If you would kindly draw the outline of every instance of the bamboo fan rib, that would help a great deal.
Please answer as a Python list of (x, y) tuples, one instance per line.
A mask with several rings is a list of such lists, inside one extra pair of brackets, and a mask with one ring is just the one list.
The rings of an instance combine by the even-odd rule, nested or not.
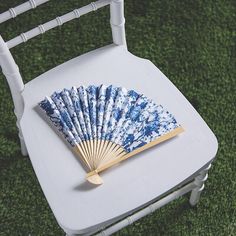
[(101, 184), (103, 182), (98, 173), (132, 156), (157, 144), (173, 137), (182, 132), (183, 128), (178, 124), (173, 115), (168, 112), (160, 105), (155, 104), (152, 100), (143, 95), (131, 90), (120, 87), (102, 85), (98, 86), (91, 85), (87, 87), (81, 86), (77, 88), (65, 89), (60, 92), (55, 92), (49, 97), (47, 97), (38, 104), (46, 113), (49, 119), (71, 146), (74, 151), (80, 158), (89, 171), (87, 175), (87, 180), (95, 184)]

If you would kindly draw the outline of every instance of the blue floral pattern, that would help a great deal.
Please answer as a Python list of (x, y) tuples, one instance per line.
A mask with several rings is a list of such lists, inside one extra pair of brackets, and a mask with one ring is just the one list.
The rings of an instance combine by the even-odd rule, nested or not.
[(145, 96), (134, 91), (119, 87), (102, 85), (98, 86), (91, 85), (87, 87), (81, 86), (79, 88), (73, 87), (70, 90), (66, 89), (60, 92), (54, 92), (51, 97), (47, 97), (38, 104), (46, 113), (50, 120), (69, 143), (74, 146), (85, 140), (99, 139), (103, 139), (111, 141), (123, 147), (126, 152), (131, 152), (140, 147), (149, 143), (180, 126), (172, 115), (160, 105), (155, 104), (155, 102)]
[(104, 114), (103, 123), (101, 139), (107, 139), (106, 136), (109, 126), (110, 128), (109, 122), (111, 118), (112, 110), (113, 112), (115, 105), (114, 105), (116, 94), (117, 96), (117, 88), (111, 85), (111, 86), (108, 87), (106, 91), (106, 97), (105, 110)]
[(101, 139), (102, 135), (102, 131), (103, 119), (105, 111), (106, 96), (106, 92), (107, 86), (103, 85), (101, 85), (99, 89), (99, 92), (97, 106), (97, 135), (98, 139)]
[(71, 117), (67, 109), (61, 96), (60, 97), (60, 93), (54, 92), (51, 96), (51, 98), (56, 105), (60, 113), (62, 118), (65, 123), (69, 128), (75, 139), (79, 144), (81, 141), (80, 137), (79, 137), (73, 122), (72, 121)]
[(90, 140), (92, 139), (92, 130), (91, 126), (89, 110), (88, 99), (86, 88), (84, 86), (80, 86), (78, 89), (79, 97), (81, 105), (82, 112), (84, 119), (87, 133), (89, 141)]
[(80, 124), (76, 113), (75, 110), (72, 100), (70, 96), (69, 90), (65, 89), (60, 93), (60, 94), (63, 100), (69, 114), (78, 134), (78, 136), (82, 139), (80, 140), (85, 140), (84, 137), (82, 130), (80, 126)]
[(78, 143), (77, 142), (74, 137), (66, 123), (58, 110), (56, 105), (52, 100), (50, 97), (46, 97), (44, 100), (39, 103), (39, 105), (46, 113), (50, 120), (58, 130), (71, 145), (74, 146)]
[(96, 109), (97, 104), (98, 92), (98, 87), (92, 85), (87, 88), (88, 100), (89, 109), (90, 119), (92, 131), (93, 140), (97, 138), (97, 107)]
[(71, 90), (70, 89), (70, 94), (75, 110), (76, 113), (80, 124), (81, 129), (83, 133), (84, 140), (88, 140), (88, 135), (84, 119), (83, 112), (81, 107), (81, 103), (78, 93), (77, 88), (73, 86)]

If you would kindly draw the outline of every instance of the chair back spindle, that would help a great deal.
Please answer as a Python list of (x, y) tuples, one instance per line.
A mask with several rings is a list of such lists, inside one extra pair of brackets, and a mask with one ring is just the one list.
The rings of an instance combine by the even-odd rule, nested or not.
[(4, 12), (0, 14), (0, 23), (2, 23), (12, 18), (14, 18), (19, 15), (31, 9), (35, 8), (40, 5), (49, 1), (50, 0), (30, 0), (20, 5), (13, 8), (11, 8), (7, 11)]

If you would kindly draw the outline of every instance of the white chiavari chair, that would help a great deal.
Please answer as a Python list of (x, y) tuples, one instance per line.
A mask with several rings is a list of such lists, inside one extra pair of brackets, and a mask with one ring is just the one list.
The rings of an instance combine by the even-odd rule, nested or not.
[[(217, 151), (217, 141), (211, 130), (183, 95), (166, 77), (157, 67), (148, 60), (136, 57), (127, 50), (125, 32), (124, 4), (123, 0), (98, 0), (41, 25), (6, 42), (0, 36), (0, 65), (9, 85), (13, 100), (23, 155), (29, 154), (33, 167), (46, 198), (59, 224), (67, 235), (88, 235), (98, 232), (102, 235), (109, 235), (134, 222), (182, 195), (191, 191), (190, 204), (194, 205), (198, 202), (209, 169)], [(171, 111), (185, 130), (183, 134), (169, 141), (167, 145), (160, 145), (145, 152), (121, 165), (103, 174), (103, 178), (105, 182), (102, 186), (95, 188), (84, 182), (85, 172), (71, 151), (64, 145), (60, 139), (39, 116), (35, 109), (38, 102), (54, 91), (67, 87), (102, 83), (119, 85), (142, 92)], [(53, 28), (105, 6), (110, 6), (110, 21), (112, 32), (113, 44), (92, 51), (68, 61), (46, 72), (24, 85), (20, 72), (11, 54), (10, 49), (24, 42)], [(0, 23), (41, 4), (47, 1), (31, 0), (0, 15)]]

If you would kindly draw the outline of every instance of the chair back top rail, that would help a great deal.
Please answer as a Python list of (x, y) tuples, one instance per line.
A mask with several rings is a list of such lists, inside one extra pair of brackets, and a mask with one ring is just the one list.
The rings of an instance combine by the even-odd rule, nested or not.
[(9, 49), (12, 48), (37, 36), (44, 33), (49, 30), (61, 25), (65, 23), (88, 13), (92, 11), (95, 11), (100, 8), (110, 4), (112, 0), (99, 0), (95, 2), (92, 2), (89, 4), (80, 8), (74, 10), (68, 13), (54, 19), (50, 21), (40, 25), (24, 33), (22, 33), (18, 36), (6, 42)]
[(17, 6), (13, 8), (11, 8), (7, 11), (4, 12), (0, 14), (0, 24), (12, 18), (14, 18), (19, 15), (31, 9), (35, 8), (40, 5), (49, 1), (50, 0), (30, 0)]

